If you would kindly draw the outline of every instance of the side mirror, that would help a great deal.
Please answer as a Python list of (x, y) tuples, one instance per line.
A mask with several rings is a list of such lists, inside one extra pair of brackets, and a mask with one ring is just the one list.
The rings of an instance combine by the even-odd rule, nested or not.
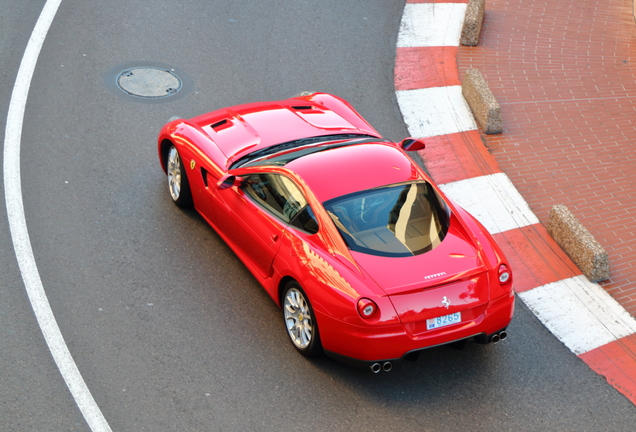
[(238, 176), (229, 175), (220, 181), (219, 185), (219, 189), (226, 189), (234, 186), (239, 187), (243, 184), (245, 178)]
[(402, 141), (401, 140), (400, 146), (406, 151), (412, 151), (421, 150), (425, 148), (425, 144), (422, 140), (411, 138), (407, 138)]

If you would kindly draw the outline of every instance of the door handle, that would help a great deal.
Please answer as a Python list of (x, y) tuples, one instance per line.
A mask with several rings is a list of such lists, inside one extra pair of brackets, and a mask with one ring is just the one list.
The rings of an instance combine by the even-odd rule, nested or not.
[(272, 234), (271, 237), (270, 237), (273, 242), (277, 242), (279, 238), (278, 234)]

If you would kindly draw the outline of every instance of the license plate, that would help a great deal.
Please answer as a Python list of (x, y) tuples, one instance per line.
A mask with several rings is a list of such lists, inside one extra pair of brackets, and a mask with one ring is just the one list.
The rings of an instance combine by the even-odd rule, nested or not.
[(435, 329), (457, 323), (461, 322), (461, 312), (457, 312), (455, 313), (430, 319), (427, 320), (427, 330)]

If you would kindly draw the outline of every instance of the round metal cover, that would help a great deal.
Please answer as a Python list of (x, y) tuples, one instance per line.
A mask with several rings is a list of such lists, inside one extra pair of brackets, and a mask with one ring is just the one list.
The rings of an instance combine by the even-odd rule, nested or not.
[(164, 98), (175, 94), (182, 88), (182, 81), (177, 75), (170, 71), (165, 69), (150, 67), (138, 67), (128, 69), (121, 72), (117, 78), (117, 84), (120, 89), (131, 95), (146, 98)]

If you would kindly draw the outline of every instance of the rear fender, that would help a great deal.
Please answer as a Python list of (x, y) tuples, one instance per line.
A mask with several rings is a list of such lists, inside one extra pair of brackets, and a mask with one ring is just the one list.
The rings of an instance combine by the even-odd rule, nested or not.
[[(274, 262), (275, 286), (280, 290), (284, 285), (287, 277), (291, 277), (299, 282), (307, 294), (315, 310), (322, 314), (331, 316), (338, 320), (359, 326), (374, 324), (399, 323), (396, 312), (388, 298), (369, 276), (354, 271), (329, 254), (324, 252), (319, 235), (310, 235), (299, 232), (292, 228), (288, 228), (283, 235), (281, 246)], [(380, 312), (368, 320), (363, 320), (357, 312), (357, 302), (361, 297), (370, 298), (378, 305)], [(270, 294), (280, 306), (280, 298), (283, 293), (278, 291), (278, 295), (270, 291)]]
[[(490, 294), (491, 300), (504, 296), (510, 296), (513, 285), (514, 273), (512, 268), (501, 249), (493, 237), (479, 221), (465, 210), (458, 206), (454, 207), (464, 221), (467, 228), (471, 230), (476, 240), (481, 245), (482, 255), (489, 261), (486, 263), (489, 270), (489, 275), (491, 287)], [(512, 276), (509, 281), (503, 284), (499, 283), (499, 267), (503, 264), (507, 266)]]

